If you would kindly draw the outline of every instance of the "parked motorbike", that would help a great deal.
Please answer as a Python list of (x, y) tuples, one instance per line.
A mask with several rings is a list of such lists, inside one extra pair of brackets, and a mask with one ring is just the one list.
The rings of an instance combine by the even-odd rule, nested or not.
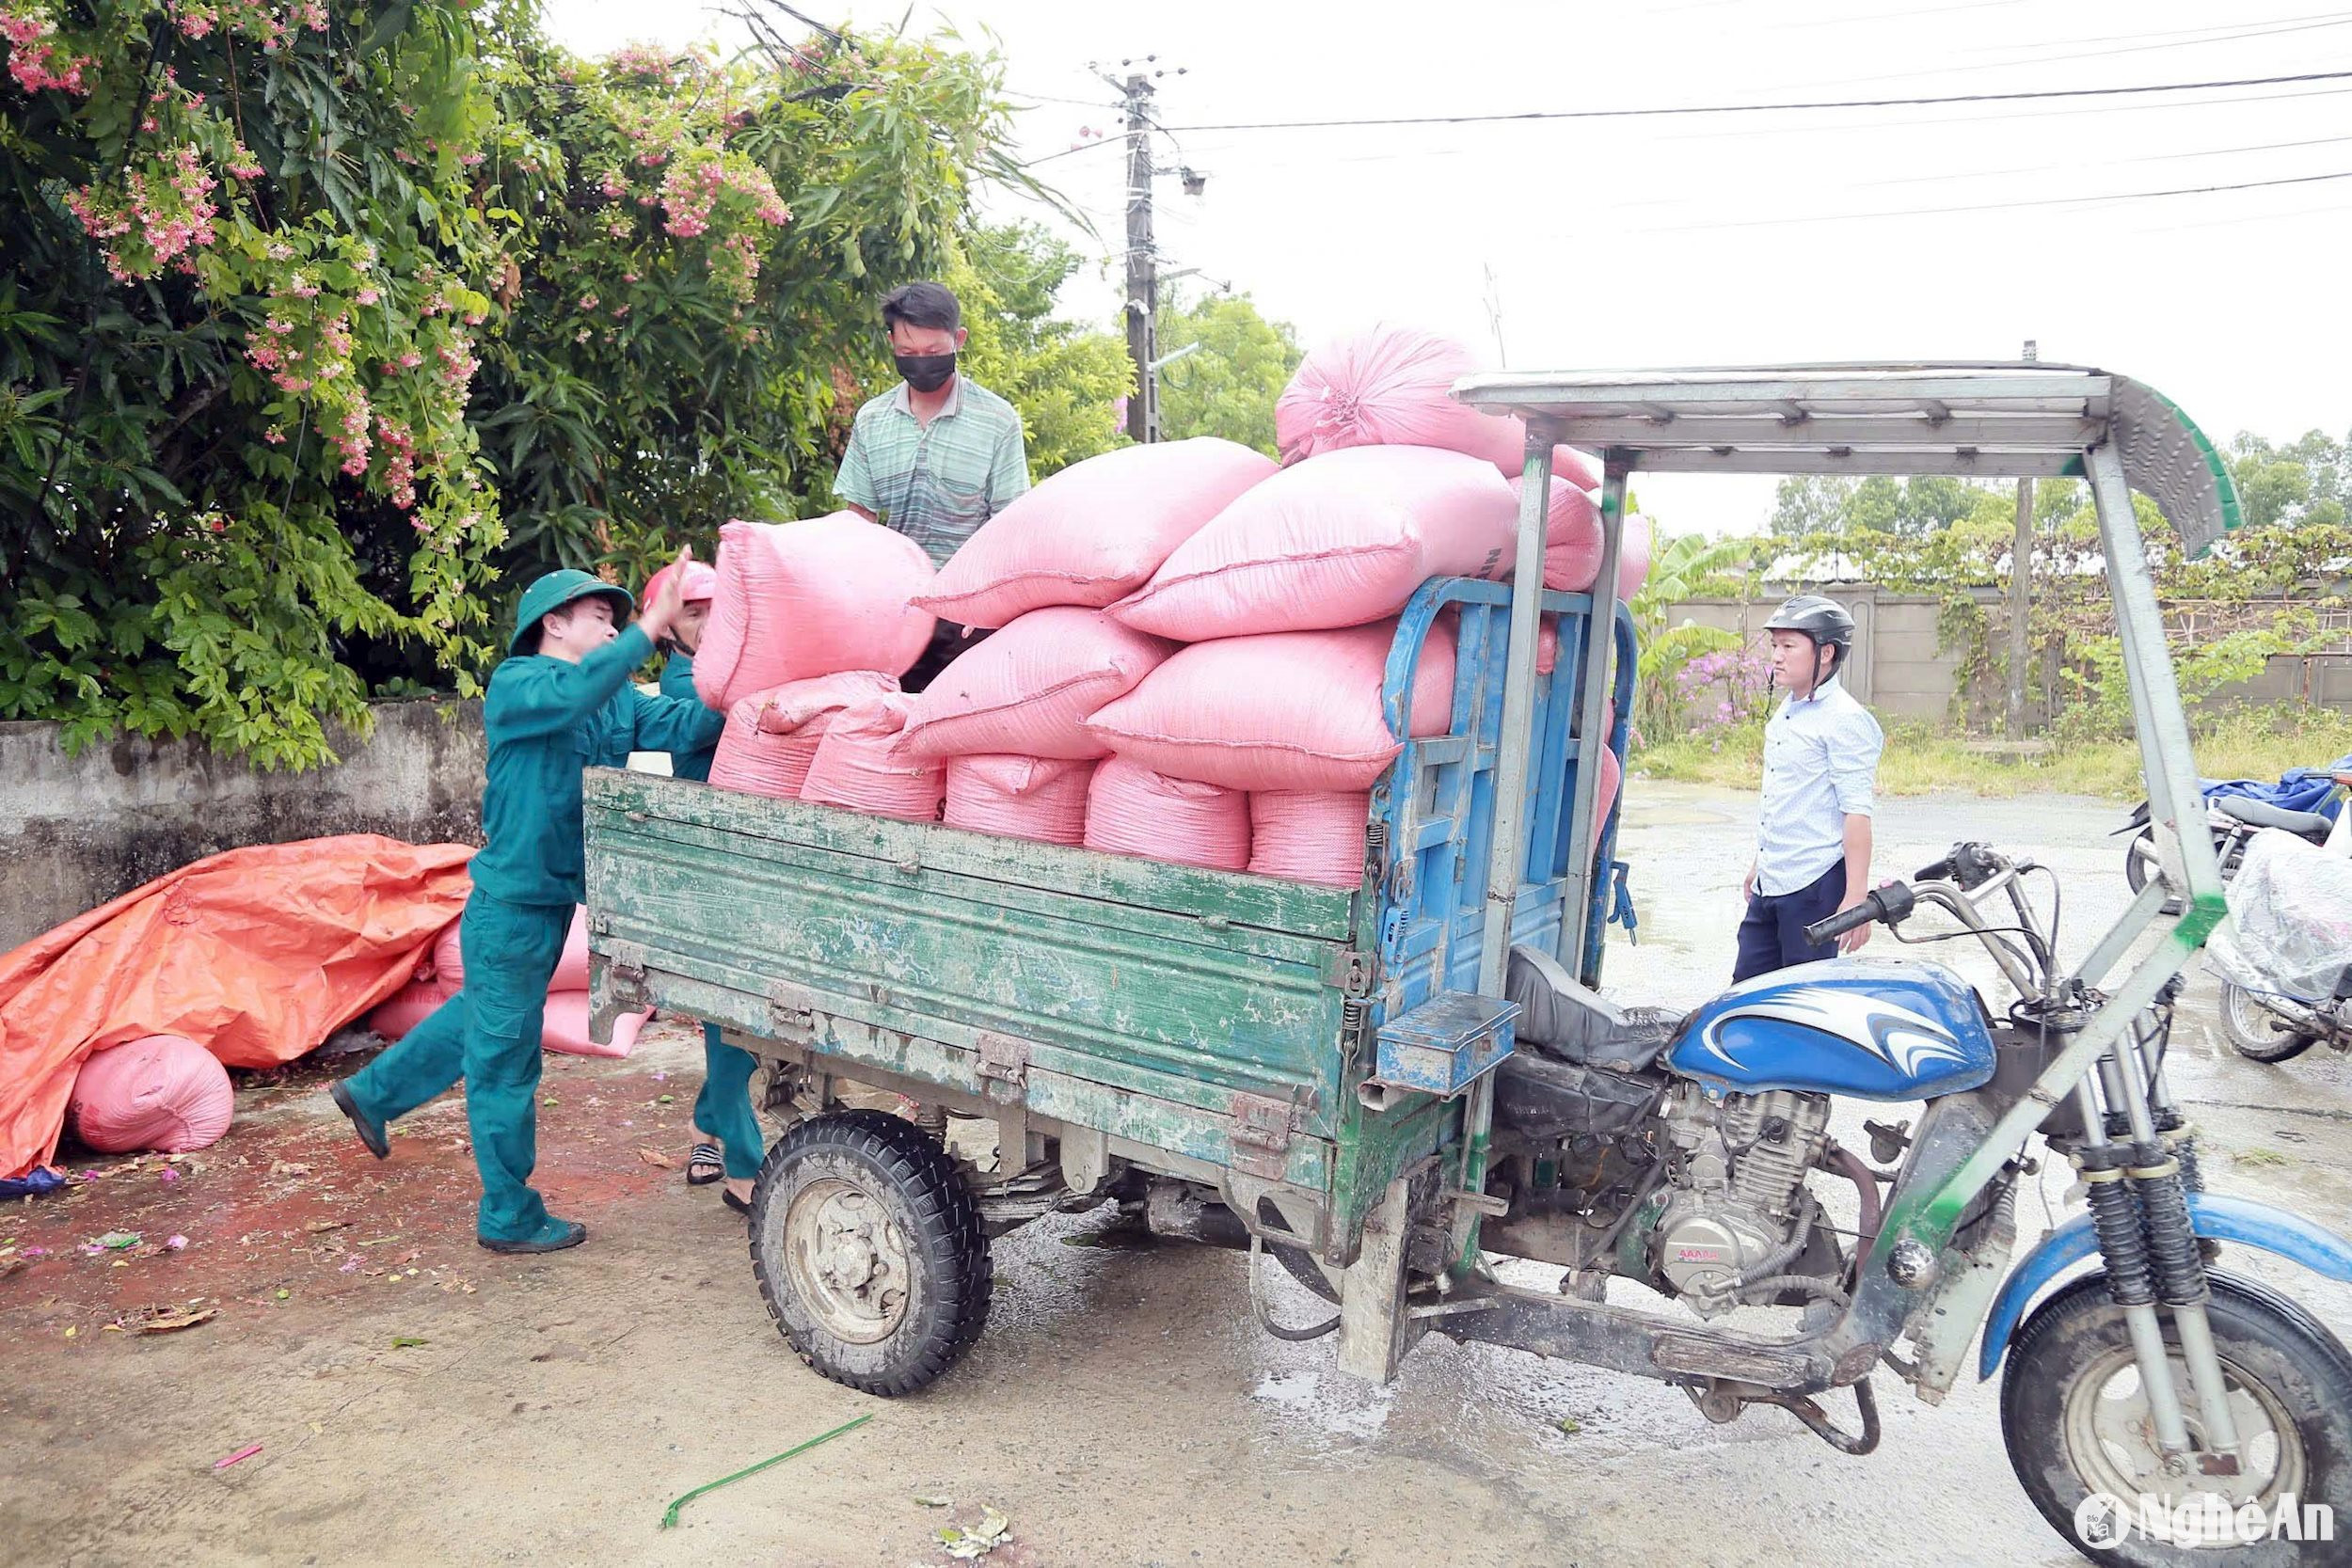
[[(2328, 783), (2338, 771), (2352, 767), (2351, 757), (2326, 768), (2292, 769), (2282, 776), (2277, 788), (2291, 800), (2308, 800), (2316, 809), (2300, 809), (2241, 795), (2242, 781), (2215, 782), (2206, 787), (2207, 821), (2225, 882), (2233, 879), (2249, 839), (2266, 828), (2290, 832), (2314, 845), (2324, 844), (2342, 813)], [(2125, 866), (2126, 880), (2136, 895), (2163, 869), (2155, 846), (2149, 803), (2143, 800), (2112, 836), (2130, 835)], [(2169, 899), (2163, 912), (2175, 915), (2181, 912), (2180, 900)]]
[[(2239, 877), (2231, 887), (2232, 927), (2216, 936), (2209, 953), (2222, 978), (2221, 1022), (2234, 1049), (2250, 1059), (2267, 1063), (2286, 1062), (2317, 1044), (2352, 1052), (2352, 810), (2339, 809), (2325, 842), (2313, 849), (2299, 835), (2257, 833), (2240, 852)], [(2329, 775), (2339, 797), (2352, 789), (2352, 770)]]
[[(2058, 913), (2025, 895), (2032, 862), (1964, 842), (1907, 882), (1891, 882), (1806, 932), (1817, 942), (1874, 921), (1903, 943), (1974, 939), (1998, 964), (2017, 1000), (1999, 1012), (1950, 968), (1851, 958), (1804, 965), (1734, 986), (1678, 1022), (1619, 1014), (1536, 952), (1515, 952), (1510, 997), (1520, 1006), (1518, 1050), (1499, 1069), (1490, 1190), (1504, 1202), (1480, 1233), (1484, 1250), (1565, 1265), (1556, 1294), (1482, 1278), (1411, 1308), (1434, 1330), (1680, 1381), (1711, 1421), (1773, 1404), (1848, 1454), (1870, 1452), (1881, 1433), (1867, 1372), (1882, 1366), (1940, 1403), (1976, 1346), (1979, 1377), (2002, 1372), (2003, 1433), (2016, 1474), (2044, 1518), (2090, 1558), (2112, 1568), (2181, 1568), (2206, 1541), (2179, 1533), (2116, 1544), (2080, 1523), (2107, 1498), (2153, 1499), (2163, 1518), (2318, 1505), (2352, 1511), (2352, 1356), (2317, 1319), (2247, 1275), (2205, 1267), (2218, 1243), (2278, 1253), (2352, 1280), (2352, 1249), (2297, 1216), (2205, 1190), (2193, 1134), (2165, 1072), (2178, 975), (2094, 1058), (2081, 1049), (2116, 953), (2104, 949), (2070, 974), (2058, 958)], [(2072, 1166), (2084, 1180), (2090, 1209), (2016, 1257), (2019, 1192), (2041, 1168)], [(1915, 1122), (1867, 1124), (1870, 1157), (1839, 1145), (1829, 1127), (1836, 1100), (1926, 1102)], [(1628, 1277), (1692, 1310), (1698, 1326), (1628, 1309), (1604, 1290)], [(1725, 1315), (1757, 1306), (1795, 1309), (1793, 1335), (1724, 1326)], [(1859, 1226), (1835, 1226), (1813, 1188), (1842, 1180), (1858, 1192)], [(2283, 1542), (2214, 1556), (2233, 1564), (2330, 1560)], [(1837, 1386), (1853, 1389), (1859, 1430), (1832, 1423), (1816, 1397)], [(2081, 1261), (2099, 1265), (2043, 1293)]]

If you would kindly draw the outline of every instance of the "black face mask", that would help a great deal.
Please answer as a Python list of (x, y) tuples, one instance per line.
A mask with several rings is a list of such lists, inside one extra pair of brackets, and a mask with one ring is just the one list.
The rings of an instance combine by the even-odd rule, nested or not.
[(940, 390), (956, 372), (957, 354), (950, 352), (946, 354), (923, 355), (894, 354), (894, 364), (910, 388), (918, 392), (929, 393)]

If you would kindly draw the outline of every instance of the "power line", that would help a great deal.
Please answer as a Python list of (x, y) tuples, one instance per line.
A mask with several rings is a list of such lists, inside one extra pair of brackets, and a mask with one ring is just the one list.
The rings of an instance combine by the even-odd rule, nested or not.
[(2192, 187), (2081, 197), (2056, 198), (1889, 211), (1684, 224), (1633, 230), (1646, 234), (1789, 226), (1793, 225), (2009, 211), (2026, 208), (2088, 205), (2308, 184), (2352, 179), (2352, 169), (2320, 174)]
[(1856, 182), (1851, 188), (1858, 189), (2001, 177), (2010, 175), (2181, 161), (2263, 151), (2291, 150), (2352, 142), (2352, 135), (2334, 136), (2209, 150), (2149, 154), (2086, 165), (2078, 161), (2054, 165), (2017, 166), (1994, 170), (1915, 176)]
[(2277, 86), (2352, 78), (2352, 71), (2119, 87), (1909, 97), (1578, 110), (1531, 111), (1500, 114), (1394, 117), (1370, 119), (1208, 123), (1169, 128), (1188, 133), (1373, 128), (1699, 116), (1705, 115), (1879, 108), (2108, 97), (2246, 87)]
[[(2274, 103), (2312, 98), (2345, 95), (2352, 87), (2325, 87), (2300, 93), (2254, 93), (2212, 99), (2112, 103), (2067, 109), (2000, 111), (1979, 115), (1947, 116), (1875, 121), (1868, 128), (1874, 130), (1950, 126), (2022, 119), (2039, 119), (2213, 106), (2248, 103)], [(1744, 126), (1735, 134), (1745, 137), (1795, 135), (1849, 134), (1851, 126), (1819, 123), (1769, 126)], [(1661, 140), (1713, 140), (1733, 134), (1719, 130), (1676, 134)]]
[[(2034, 55), (2035, 45), (2002, 45), (2018, 56), (2010, 59), (1931, 68), (1897, 73), (1883, 73), (1808, 83), (1805, 87), (1833, 87), (1865, 83), (1913, 80), (1948, 74), (2004, 70), (2180, 48), (2203, 46), (2352, 24), (2352, 13), (2333, 13), (2328, 20), (2296, 19), (2296, 25), (2262, 24), (2231, 31), (2217, 29), (2201, 30), (2216, 36), (2174, 39), (2170, 41), (2132, 43), (2120, 47), (2055, 55)], [(2168, 34), (2139, 36), (2168, 38)]]

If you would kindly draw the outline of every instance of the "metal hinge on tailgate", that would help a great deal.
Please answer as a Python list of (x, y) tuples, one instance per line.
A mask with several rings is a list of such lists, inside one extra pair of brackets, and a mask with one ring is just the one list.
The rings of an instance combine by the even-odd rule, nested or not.
[(977, 1076), (983, 1081), (984, 1089), (990, 1082), (1008, 1085), (1015, 1092), (990, 1091), (993, 1098), (1015, 1103), (1022, 1099), (1031, 1051), (1027, 1042), (1000, 1035), (982, 1033), (977, 1039)]
[(1371, 994), (1375, 974), (1375, 960), (1373, 955), (1359, 950), (1345, 949), (1335, 956), (1329, 974), (1329, 982), (1347, 996), (1358, 997)]
[(611, 942), (602, 952), (592, 956), (604, 966), (603, 971), (616, 1001), (642, 1003), (646, 999), (646, 989), (648, 950), (644, 944), (630, 942)]
[(1279, 1180), (1285, 1173), (1288, 1150), (1302, 1118), (1302, 1106), (1295, 1101), (1236, 1090), (1229, 1100), (1232, 1119), (1233, 1165), (1246, 1173), (1271, 1180)]

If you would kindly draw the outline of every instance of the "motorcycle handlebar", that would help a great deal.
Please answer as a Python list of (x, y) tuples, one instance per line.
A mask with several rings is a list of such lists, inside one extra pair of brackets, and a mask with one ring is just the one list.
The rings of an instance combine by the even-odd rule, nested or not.
[(1895, 925), (1911, 913), (1916, 903), (1910, 886), (1900, 882), (1891, 882), (1868, 894), (1857, 904), (1804, 928), (1805, 941), (1816, 945), (1824, 943), (1877, 920)]

